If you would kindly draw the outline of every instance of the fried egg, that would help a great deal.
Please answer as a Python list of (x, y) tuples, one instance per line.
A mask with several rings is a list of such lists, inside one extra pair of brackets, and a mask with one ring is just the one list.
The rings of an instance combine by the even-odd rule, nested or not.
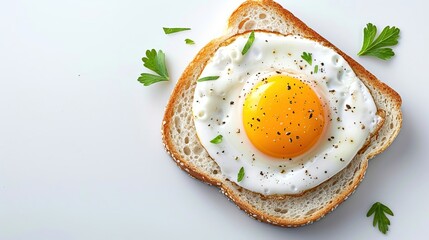
[(249, 33), (237, 36), (230, 40), (227, 45), (220, 47), (210, 59), (199, 77), (210, 81), (199, 81), (196, 85), (193, 102), (193, 111), (195, 127), (199, 140), (210, 156), (220, 166), (223, 176), (248, 190), (266, 195), (281, 194), (299, 194), (321, 184), (346, 167), (368, 140), (380, 121), (374, 101), (369, 91), (342, 56), (332, 49), (312, 40), (297, 36), (260, 32), (255, 32), (255, 40), (246, 54), (241, 53), (249, 38)]

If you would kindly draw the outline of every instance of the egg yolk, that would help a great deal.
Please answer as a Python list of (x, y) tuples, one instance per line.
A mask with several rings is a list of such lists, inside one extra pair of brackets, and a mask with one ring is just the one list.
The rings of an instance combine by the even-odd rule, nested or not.
[(301, 155), (313, 147), (323, 133), (326, 120), (325, 113), (321, 99), (310, 86), (298, 79), (288, 76), (280, 75), (276, 75), (267, 78), (253, 87), (251, 91), (246, 96), (243, 108), (243, 121), (245, 130), (248, 137), (254, 146), (259, 150), (267, 155), (279, 158), (290, 158)]

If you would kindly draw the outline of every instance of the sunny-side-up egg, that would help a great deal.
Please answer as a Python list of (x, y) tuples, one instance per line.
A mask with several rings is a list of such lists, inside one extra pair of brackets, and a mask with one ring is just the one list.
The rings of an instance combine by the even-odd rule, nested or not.
[(249, 38), (249, 33), (235, 37), (225, 46), (220, 47), (208, 62), (201, 74), (195, 90), (193, 105), (193, 112), (196, 131), (200, 141), (211, 157), (220, 167), (225, 177), (248, 190), (266, 195), (279, 194), (299, 194), (316, 186), (327, 180), (347, 166), (370, 137), (380, 121), (373, 98), (366, 87), (355, 74), (347, 62), (337, 52), (314, 41), (296, 36), (285, 36), (273, 33), (255, 32), (254, 42), (246, 53), (242, 52)]

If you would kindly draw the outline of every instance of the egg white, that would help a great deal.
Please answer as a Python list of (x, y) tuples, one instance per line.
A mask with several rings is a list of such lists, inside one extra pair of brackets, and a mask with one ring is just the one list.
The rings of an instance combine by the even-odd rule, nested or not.
[[(220, 167), (225, 177), (245, 188), (265, 195), (280, 194), (298, 194), (317, 186), (345, 168), (363, 146), (377, 126), (379, 120), (375, 103), (369, 91), (355, 74), (345, 59), (333, 50), (314, 41), (297, 36), (286, 36), (270, 33), (256, 32), (254, 42), (249, 51), (243, 56), (241, 52), (248, 39), (248, 34), (239, 36), (226, 46), (220, 47), (204, 68), (201, 77), (212, 76), (220, 76), (217, 80), (197, 83), (193, 103), (193, 112), (196, 131), (201, 143)], [(253, 86), (267, 77), (279, 74), (288, 75), (306, 82), (321, 98), (327, 105), (328, 114), (327, 125), (321, 139), (310, 151), (291, 159), (274, 158), (261, 152), (252, 145), (244, 130), (242, 115), (245, 96)], [(312, 67), (300, 57), (303, 52), (312, 53), (313, 61)], [(243, 166), (246, 175), (242, 181), (237, 182), (237, 174)], [(219, 144), (212, 144), (210, 140), (219, 135), (223, 135), (223, 141)], [(319, 66), (319, 72), (314, 72), (315, 64)]]

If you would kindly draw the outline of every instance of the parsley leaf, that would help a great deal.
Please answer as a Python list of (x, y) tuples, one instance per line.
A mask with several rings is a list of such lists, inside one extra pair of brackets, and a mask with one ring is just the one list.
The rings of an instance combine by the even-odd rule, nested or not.
[(158, 74), (158, 75), (143, 73), (141, 75), (138, 79), (138, 81), (144, 84), (144, 86), (148, 86), (154, 83), (160, 82), (163, 81), (168, 81), (169, 79), (169, 75), (166, 67), (165, 58), (165, 54), (160, 49), (158, 52), (154, 49), (150, 50), (146, 50), (146, 57), (143, 57), (142, 60), (144, 64), (144, 66), (150, 70), (151, 70)]
[(319, 69), (318, 65), (315, 65), (314, 69), (314, 73), (317, 74)]
[(242, 51), (242, 55), (245, 55), (248, 51), (252, 45), (255, 39), (255, 36), (254, 31), (252, 31), (248, 39), (248, 40), (245, 45)]
[(168, 28), (164, 27), (163, 29), (165, 34), (171, 34), (179, 32), (191, 30), (191, 28)]
[(197, 82), (201, 82), (210, 81), (216, 80), (220, 78), (220, 76), (209, 76), (207, 77), (201, 78), (197, 80)]
[(245, 174), (244, 167), (241, 167), (238, 173), (237, 178), (237, 182), (241, 182), (243, 179)]
[(369, 210), (366, 216), (369, 217), (374, 214), (373, 224), (374, 228), (378, 223), (378, 230), (384, 234), (388, 231), (388, 226), (390, 225), (390, 221), (385, 214), (387, 213), (389, 215), (394, 216), (394, 215), (391, 209), (379, 202), (375, 202)]
[(185, 39), (185, 43), (189, 45), (194, 45), (195, 43), (193, 40), (189, 39)]
[(209, 142), (212, 142), (210, 143), (216, 144), (220, 144), (222, 142), (223, 138), (223, 136), (221, 135), (219, 135), (217, 136)]
[(364, 39), (362, 48), (358, 54), (360, 56), (366, 55), (373, 56), (377, 57), (383, 60), (387, 60), (393, 57), (395, 54), (392, 49), (388, 47), (397, 45), (400, 34), (400, 29), (394, 27), (386, 26), (377, 38), (375, 38), (377, 33), (377, 27), (371, 23), (368, 23), (364, 30)]
[(303, 55), (302, 53), (301, 58), (307, 62), (311, 67), (312, 63), (312, 55), (311, 53), (303, 52)]

